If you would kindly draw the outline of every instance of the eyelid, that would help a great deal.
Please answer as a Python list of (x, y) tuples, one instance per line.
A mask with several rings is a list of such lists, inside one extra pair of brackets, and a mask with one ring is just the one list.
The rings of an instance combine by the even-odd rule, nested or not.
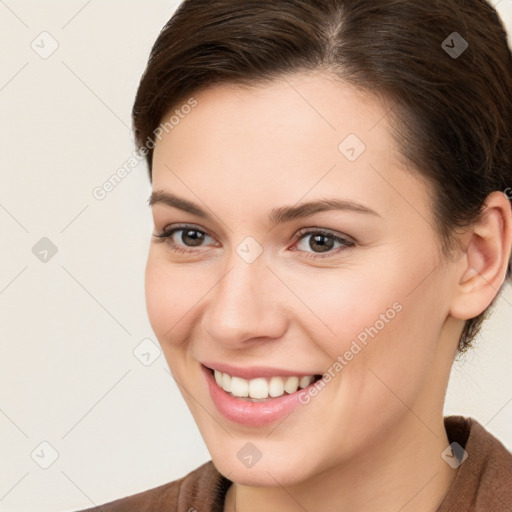
[(166, 226), (158, 233), (152, 235), (160, 241), (164, 242), (172, 237), (173, 234), (179, 231), (184, 230), (190, 230), (197, 231), (215, 240), (216, 240), (216, 237), (211, 235), (208, 230), (202, 228), (197, 225), (189, 224), (181, 224), (173, 224)]
[[(343, 246), (327, 252), (325, 254), (294, 249), (292, 251), (300, 252), (305, 254), (307, 258), (323, 258), (334, 257), (340, 252), (357, 244), (357, 242), (354, 238), (330, 229), (312, 226), (299, 229), (293, 237), (293, 246), (305, 236), (316, 234), (325, 235), (332, 237)], [(197, 225), (191, 224), (181, 224), (172, 224), (163, 228), (161, 232), (153, 235), (160, 242), (168, 242), (172, 251), (191, 254), (199, 253), (200, 245), (197, 250), (192, 246), (182, 246), (177, 244), (172, 241), (172, 236), (177, 232), (187, 229), (197, 231), (215, 240), (217, 239), (210, 234), (208, 230), (204, 229)]]
[[(304, 235), (315, 233), (321, 233), (328, 234), (334, 237), (338, 237), (350, 242), (357, 243), (356, 239), (343, 233), (340, 233), (334, 230), (326, 228), (322, 228), (317, 226), (311, 226), (302, 228), (296, 232), (293, 238), (295, 241)], [(181, 224), (172, 224), (163, 228), (160, 234), (155, 236), (169, 235), (181, 229), (189, 229), (196, 230), (216, 240), (216, 237), (211, 235), (208, 230), (193, 224)]]
[(296, 239), (298, 239), (305, 235), (312, 234), (324, 234), (332, 236), (332, 237), (341, 239), (347, 242), (350, 242), (354, 244), (358, 243), (354, 238), (343, 233), (338, 232), (327, 228), (321, 228), (314, 226), (305, 228), (301, 228), (295, 235)]

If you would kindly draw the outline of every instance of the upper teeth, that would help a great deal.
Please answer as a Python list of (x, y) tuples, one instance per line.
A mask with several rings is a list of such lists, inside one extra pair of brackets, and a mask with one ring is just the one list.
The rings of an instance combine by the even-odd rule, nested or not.
[(259, 399), (264, 399), (269, 397), (278, 397), (284, 394), (285, 390), (289, 394), (296, 392), (298, 388), (305, 388), (313, 382), (315, 376), (304, 376), (300, 378), (296, 376), (284, 377), (275, 376), (268, 379), (262, 377), (249, 380), (238, 377), (233, 377), (228, 374), (214, 370), (215, 379), (218, 385), (227, 392), (239, 397), (249, 397)]

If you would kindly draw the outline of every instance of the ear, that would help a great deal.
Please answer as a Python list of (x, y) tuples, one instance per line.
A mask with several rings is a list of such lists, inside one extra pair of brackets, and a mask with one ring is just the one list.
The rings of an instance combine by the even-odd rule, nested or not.
[(452, 301), (450, 313), (456, 318), (464, 320), (476, 317), (488, 307), (498, 293), (505, 279), (512, 249), (512, 209), (508, 197), (502, 192), (494, 192), (487, 197), (485, 207), (480, 220), (471, 226), (466, 234), (467, 238), (466, 248), (463, 255), (456, 264), (459, 268), (457, 273), (458, 281)]

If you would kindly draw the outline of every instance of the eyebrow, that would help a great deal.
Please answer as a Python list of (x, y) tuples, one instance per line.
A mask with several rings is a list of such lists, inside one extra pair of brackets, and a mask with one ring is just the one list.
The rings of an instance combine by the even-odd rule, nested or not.
[[(352, 201), (334, 198), (327, 198), (320, 200), (304, 203), (298, 205), (281, 207), (272, 209), (268, 217), (268, 221), (271, 226), (307, 217), (319, 212), (337, 210), (368, 214), (380, 217), (380, 214), (366, 206)], [(196, 204), (167, 192), (160, 190), (153, 191), (148, 201), (149, 207), (157, 204), (161, 204), (179, 209), (205, 219), (213, 220), (212, 216)]]

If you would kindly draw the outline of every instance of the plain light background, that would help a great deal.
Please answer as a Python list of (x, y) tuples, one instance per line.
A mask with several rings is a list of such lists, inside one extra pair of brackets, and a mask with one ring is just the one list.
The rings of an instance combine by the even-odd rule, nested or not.
[[(151, 190), (144, 161), (101, 201), (91, 194), (134, 155), (130, 115), (135, 92), (153, 42), (178, 2), (102, 0), (30, 1), (0, 0), (0, 38), (2, 49), (0, 72), (0, 139), (1, 155), (0, 226), (2, 238), (0, 277), (0, 512), (60, 512), (83, 509), (178, 479), (211, 458), (170, 373), (147, 318), (144, 294), (144, 269), (153, 224), (147, 201)], [(512, 383), (511, 360), (512, 293), (509, 286), (479, 339), (476, 349), (454, 366), (446, 402), (446, 414), (462, 414), (476, 418), (512, 451)], [(512, 0), (500, 0), (497, 8), (512, 31)], [(47, 59), (39, 56), (52, 49), (52, 44), (59, 46)]]

